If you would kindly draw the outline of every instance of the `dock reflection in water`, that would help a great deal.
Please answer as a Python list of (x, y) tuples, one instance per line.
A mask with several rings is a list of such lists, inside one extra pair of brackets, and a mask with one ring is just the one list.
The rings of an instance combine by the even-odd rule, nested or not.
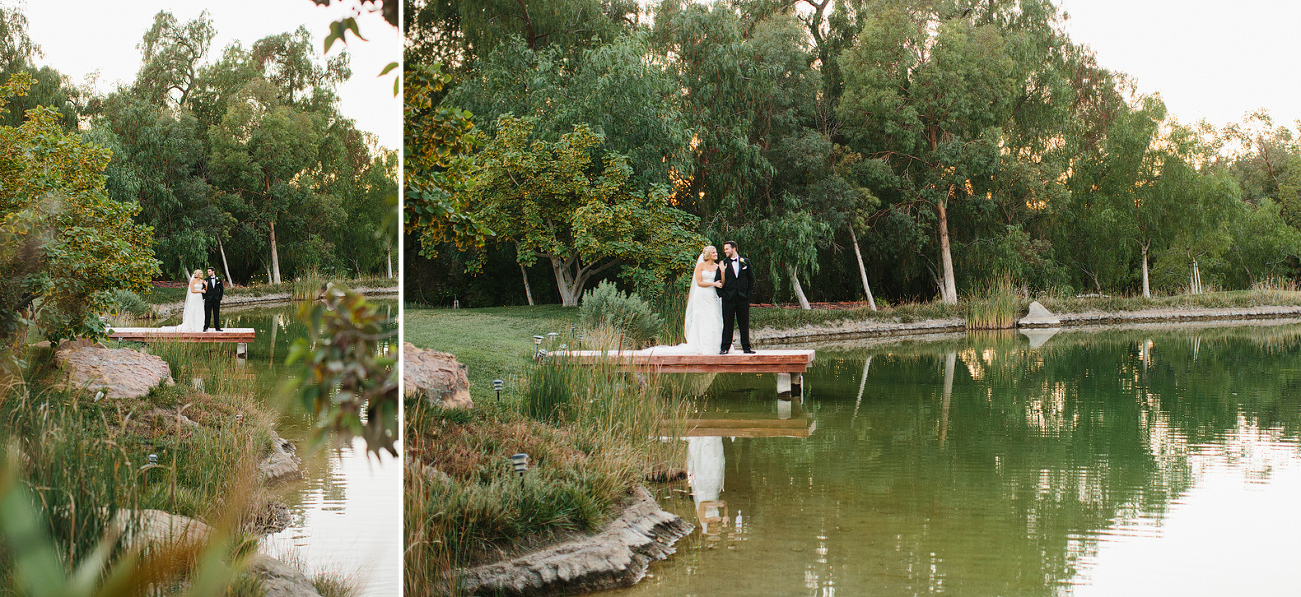
[[(859, 348), (820, 346), (799, 410), (816, 422), (806, 437), (767, 437), (727, 432), (687, 440), (692, 484), (660, 489), (661, 505), (692, 521), (716, 521), (678, 544), (675, 556), (654, 565), (640, 585), (611, 594), (648, 595), (1158, 595), (1291, 594), (1301, 583), (1294, 538), (1301, 534), (1301, 443), (1301, 325), (1232, 328), (1064, 331), (1034, 346), (1022, 335), (990, 335), (937, 342), (908, 342)], [(698, 419), (779, 419), (771, 375), (720, 375), (696, 402)]]

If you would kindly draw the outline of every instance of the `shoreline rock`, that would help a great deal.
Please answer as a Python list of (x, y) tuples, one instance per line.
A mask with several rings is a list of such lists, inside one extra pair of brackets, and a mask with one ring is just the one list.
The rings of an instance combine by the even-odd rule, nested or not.
[(258, 468), (260, 478), (265, 486), (271, 486), (286, 482), (303, 479), (303, 475), (300, 468), (301, 460), (296, 454), (296, 448), (293, 443), (282, 438), (271, 430), (272, 449), (271, 453), (259, 463)]
[(55, 355), (56, 365), (67, 373), (65, 388), (84, 387), (92, 391), (103, 391), (105, 398), (134, 398), (146, 395), (150, 390), (160, 384), (175, 385), (168, 363), (160, 357), (135, 350), (124, 348), (110, 349), (81, 340), (61, 344)]
[[(675, 515), (662, 510), (647, 489), (639, 486), (635, 489), (632, 502), (599, 534), (549, 547), (519, 557), (458, 572), (458, 590), (468, 595), (571, 595), (634, 585), (643, 578), (650, 563), (664, 559), (675, 552), (673, 544), (694, 530), (694, 526)], [(439, 588), (445, 593), (449, 588), (444, 584)]]
[(405, 394), (422, 396), (432, 404), (448, 408), (473, 408), (473, 403), (469, 390), (468, 371), (466, 365), (459, 363), (454, 355), (416, 347), (407, 341), (403, 346), (402, 380)]

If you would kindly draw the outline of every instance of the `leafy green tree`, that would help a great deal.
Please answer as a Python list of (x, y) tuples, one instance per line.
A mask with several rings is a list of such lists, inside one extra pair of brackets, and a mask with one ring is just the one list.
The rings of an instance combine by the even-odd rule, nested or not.
[(651, 288), (692, 266), (689, 257), (696, 254), (704, 240), (693, 231), (695, 218), (669, 204), (667, 189), (659, 185), (644, 193), (631, 187), (631, 170), (624, 155), (602, 151), (601, 139), (582, 124), (556, 142), (528, 141), (533, 121), (506, 116), (497, 122), (497, 134), (474, 159), (478, 168), (465, 191), (468, 205), (497, 236), (497, 241), (518, 243), (520, 262), (528, 265), (539, 256), (550, 261), (564, 306), (576, 306), (588, 279), (620, 263), (624, 266), (620, 275), (642, 288)]
[[(109, 151), (62, 131), (56, 111), (43, 107), (30, 110), (21, 127), (0, 126), (0, 269), (0, 335), (14, 339), (27, 323), (35, 326), (47, 340), (102, 336), (104, 329), (98, 315), (106, 311), (117, 289), (142, 291), (159, 268), (150, 248), (150, 228), (132, 221), (139, 205), (112, 201), (104, 191), (104, 170), (110, 159)], [(0, 88), (0, 103), (24, 91), (31, 78), (21, 72)]]

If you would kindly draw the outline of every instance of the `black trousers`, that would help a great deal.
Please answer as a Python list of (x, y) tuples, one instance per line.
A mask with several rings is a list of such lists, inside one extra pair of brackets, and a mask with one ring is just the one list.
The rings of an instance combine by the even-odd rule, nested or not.
[(720, 350), (729, 351), (733, 338), (733, 321), (739, 326), (741, 346), (743, 350), (750, 350), (749, 325), (749, 312), (750, 304), (748, 299), (740, 299), (736, 301), (723, 300), (722, 304), (723, 324), (723, 335)]
[(210, 327), (220, 329), (220, 300), (213, 301), (205, 301), (204, 308), (205, 317), (203, 330), (205, 331)]

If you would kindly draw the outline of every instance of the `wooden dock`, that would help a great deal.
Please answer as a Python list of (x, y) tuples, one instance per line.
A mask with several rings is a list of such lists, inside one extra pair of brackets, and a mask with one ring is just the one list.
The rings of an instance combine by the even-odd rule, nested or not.
[(207, 343), (233, 343), (246, 344), (255, 340), (255, 328), (226, 328), (219, 332), (214, 330), (206, 332), (180, 332), (147, 327), (122, 327), (120, 328), (110, 328), (107, 337), (114, 340), (141, 342), (184, 342)]
[(742, 418), (730, 413), (713, 416), (706, 414), (699, 417), (686, 419), (680, 429), (676, 431), (666, 424), (661, 426), (661, 436), (694, 437), (731, 437), (762, 438), (781, 437), (808, 438), (816, 429), (816, 422), (809, 414), (803, 413), (792, 416), (759, 413), (747, 414)]
[(623, 368), (680, 373), (712, 373), (733, 372), (756, 373), (804, 373), (815, 358), (815, 350), (784, 350), (770, 349), (760, 350), (753, 354), (744, 354), (738, 348), (726, 355), (702, 355), (656, 354), (653, 349), (635, 351), (554, 351), (549, 356), (556, 358), (571, 358), (588, 365), (609, 364)]

